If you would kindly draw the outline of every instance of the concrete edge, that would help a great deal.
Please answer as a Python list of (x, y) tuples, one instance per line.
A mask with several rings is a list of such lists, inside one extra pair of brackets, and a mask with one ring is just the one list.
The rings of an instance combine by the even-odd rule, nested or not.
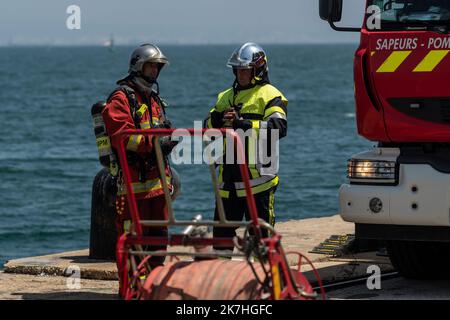
[[(68, 267), (65, 268), (56, 266), (37, 266), (29, 265), (31, 266), (17, 265), (9, 265), (2, 270), (3, 272), (13, 274), (40, 275), (69, 277), (73, 274), (73, 270), (68, 270)], [(82, 279), (100, 280), (113, 281), (118, 280), (118, 276), (116, 271), (112, 271), (92, 269), (88, 269), (80, 268), (80, 275)]]

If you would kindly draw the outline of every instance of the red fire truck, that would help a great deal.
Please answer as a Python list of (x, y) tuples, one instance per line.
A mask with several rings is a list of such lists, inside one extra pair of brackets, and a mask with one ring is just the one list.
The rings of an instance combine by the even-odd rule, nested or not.
[(387, 251), (394, 266), (406, 277), (421, 278), (446, 275), (450, 266), (450, 36), (450, 0), (368, 0), (362, 28), (339, 27), (334, 23), (342, 21), (343, 0), (319, 0), (320, 17), (328, 22), (332, 28), (338, 31), (352, 31), (360, 33), (360, 44), (354, 57), (354, 87), (358, 134), (377, 143), (373, 149), (352, 156), (348, 164), (348, 183), (341, 186), (339, 193), (340, 214), (344, 220), (355, 223), (356, 238), (381, 240), (386, 242)]

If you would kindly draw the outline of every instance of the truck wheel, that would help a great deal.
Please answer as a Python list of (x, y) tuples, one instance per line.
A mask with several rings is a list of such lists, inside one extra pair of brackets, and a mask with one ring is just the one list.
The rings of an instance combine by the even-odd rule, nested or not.
[(449, 276), (450, 260), (450, 243), (430, 242), (408, 241), (387, 241), (387, 250), (392, 264), (403, 277), (417, 279), (431, 279), (448, 278)]

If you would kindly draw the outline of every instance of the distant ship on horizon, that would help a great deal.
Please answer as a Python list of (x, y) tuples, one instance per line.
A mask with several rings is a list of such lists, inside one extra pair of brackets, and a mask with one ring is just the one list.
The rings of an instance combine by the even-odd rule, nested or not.
[(109, 51), (112, 52), (114, 51), (114, 38), (112, 34), (109, 40), (104, 42), (103, 45), (104, 47), (108, 47)]

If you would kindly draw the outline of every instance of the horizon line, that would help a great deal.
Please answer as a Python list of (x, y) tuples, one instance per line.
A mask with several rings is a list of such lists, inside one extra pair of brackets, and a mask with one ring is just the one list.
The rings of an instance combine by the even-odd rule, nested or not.
[[(4, 48), (7, 47), (13, 48), (14, 47), (97, 47), (110, 48), (111, 46), (95, 43), (76, 44), (72, 43), (71, 44), (57, 43), (0, 43), (0, 47)], [(357, 45), (360, 43), (356, 41), (328, 42), (258, 42), (259, 44), (264, 45), (274, 46), (279, 45), (281, 46), (298, 45)], [(162, 42), (157, 44), (160, 46), (223, 46), (238, 45), (242, 44), (241, 42), (219, 43), (192, 43)], [(131, 47), (136, 46), (142, 44), (142, 43), (128, 44), (114, 44), (113, 47)]]

